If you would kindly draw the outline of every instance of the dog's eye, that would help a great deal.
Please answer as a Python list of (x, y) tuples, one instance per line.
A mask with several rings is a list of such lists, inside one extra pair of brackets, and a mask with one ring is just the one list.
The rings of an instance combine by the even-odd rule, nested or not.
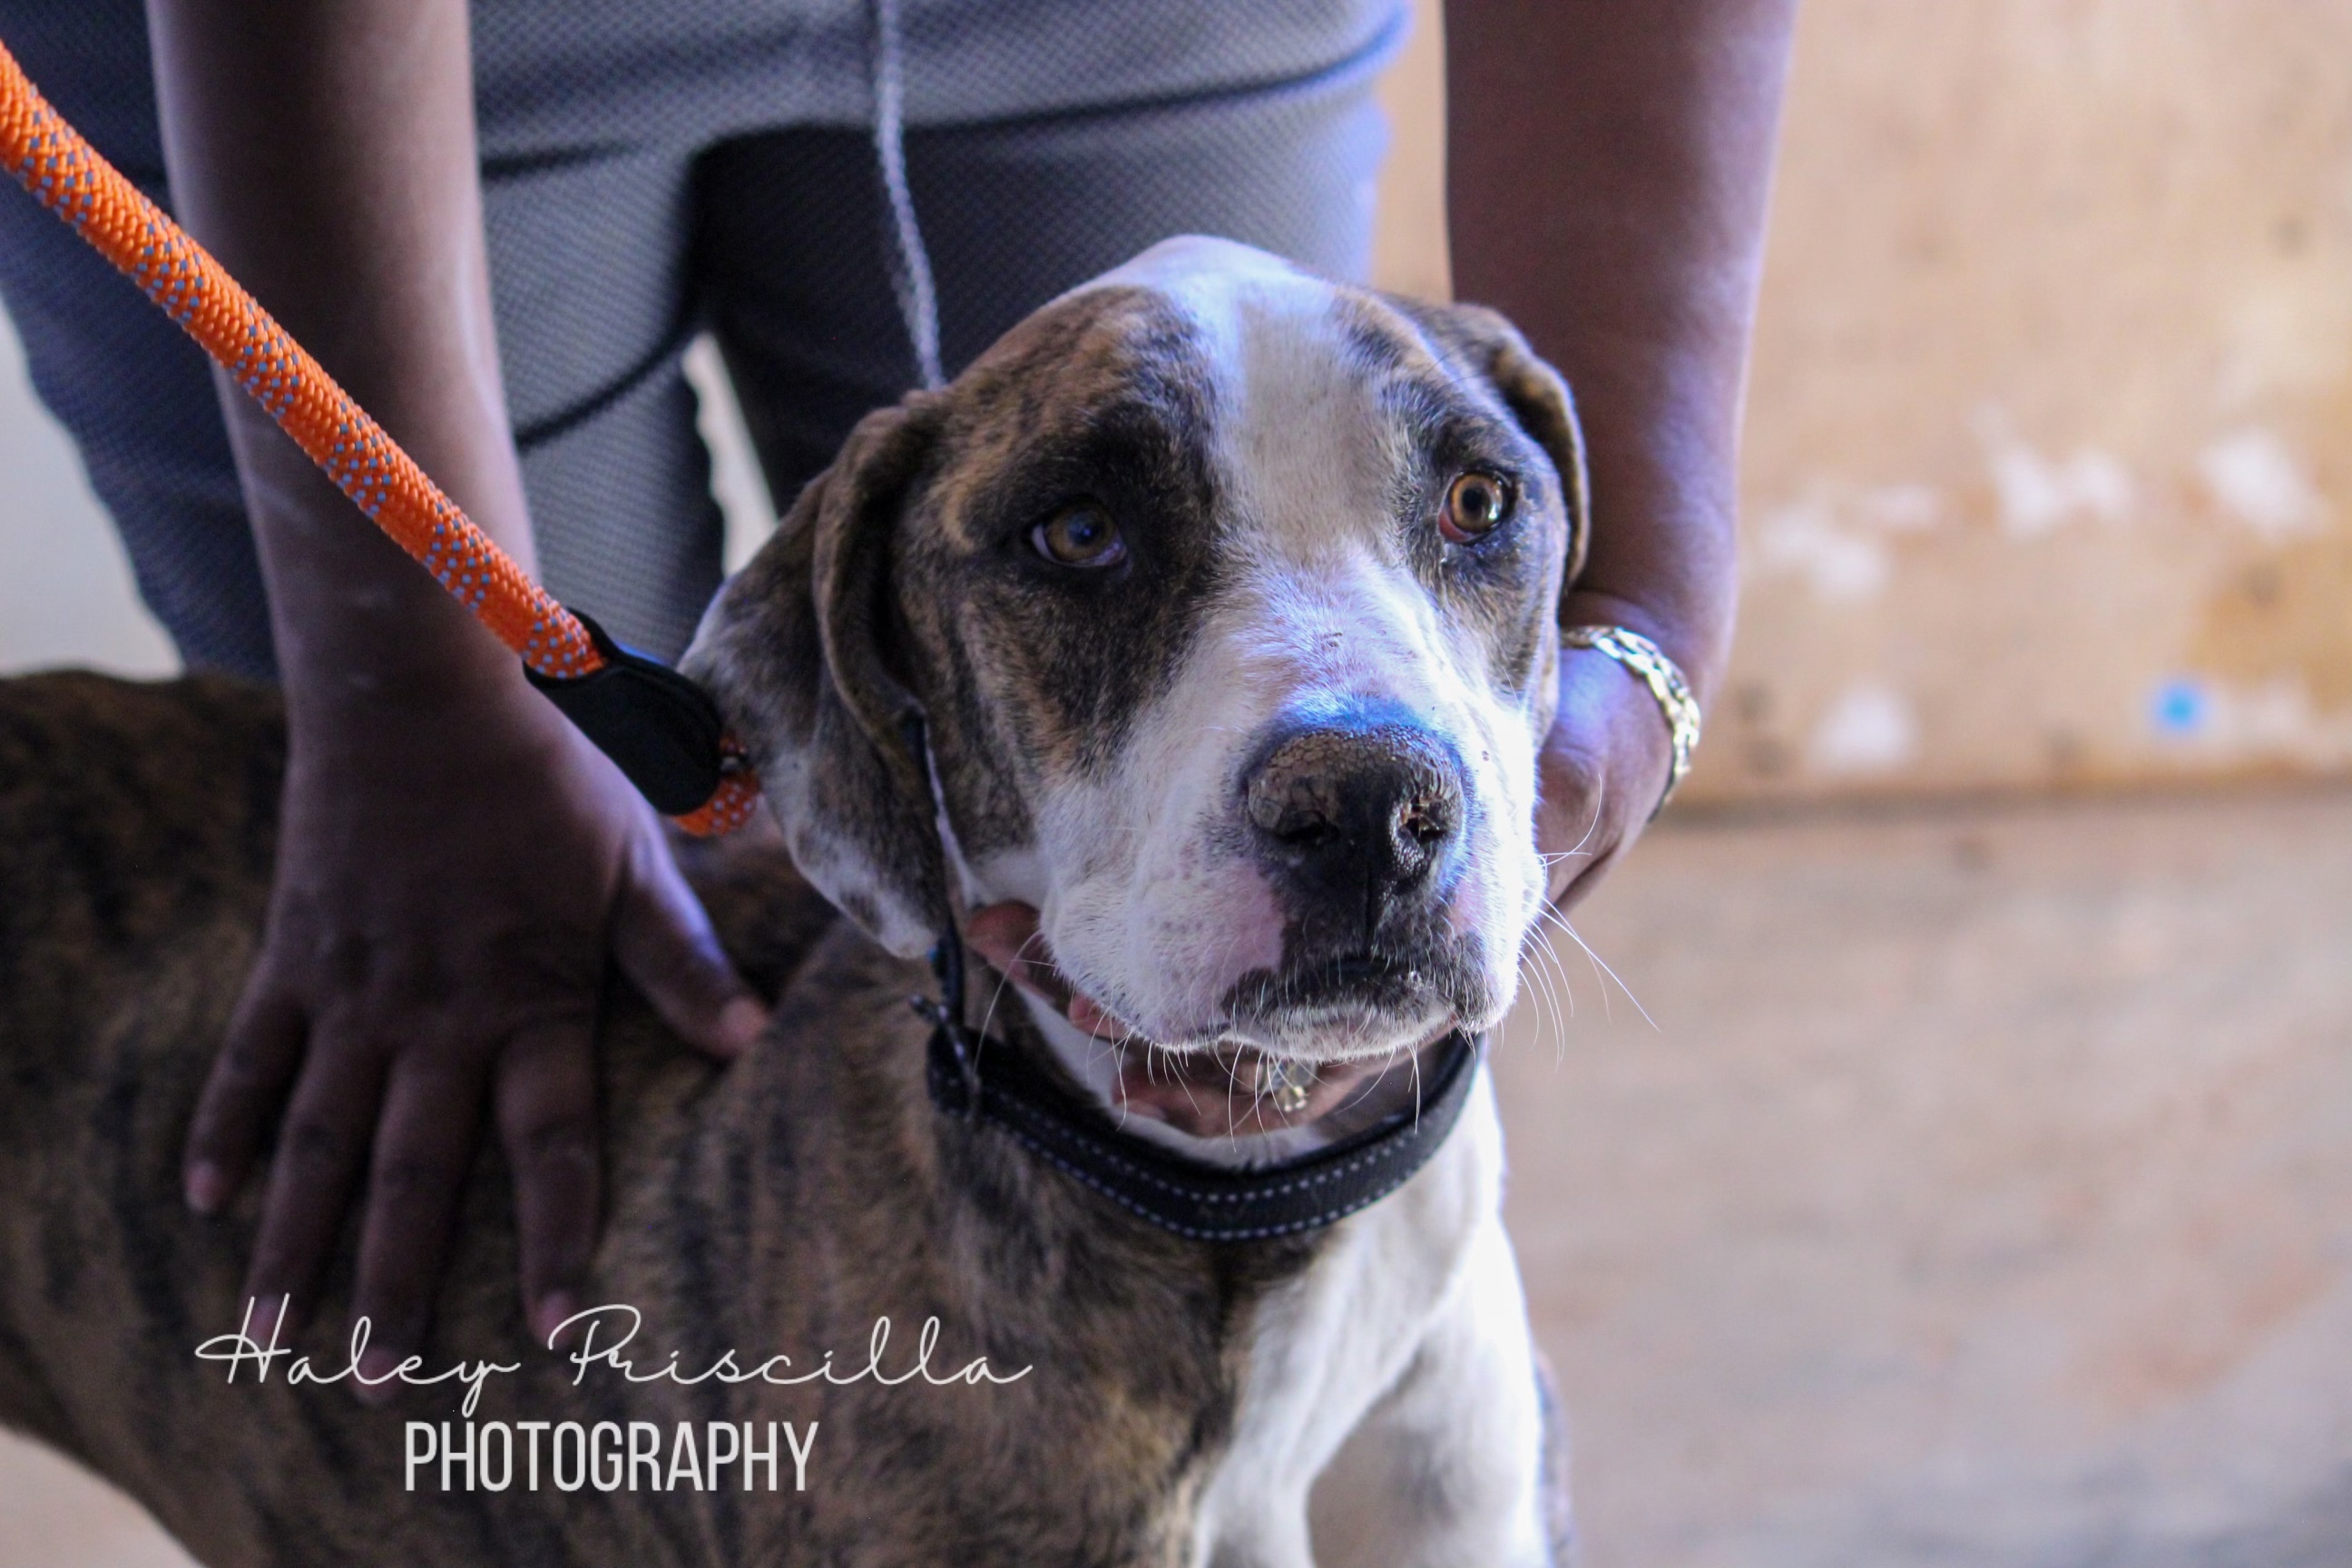
[(1440, 531), (1448, 541), (1465, 544), (1485, 536), (1508, 518), (1513, 499), (1508, 482), (1492, 474), (1475, 471), (1459, 475), (1450, 485), (1439, 521)]
[(1095, 503), (1083, 502), (1067, 508), (1032, 530), (1032, 543), (1040, 554), (1057, 564), (1079, 569), (1099, 569), (1114, 565), (1125, 556), (1125, 545), (1116, 524), (1106, 511)]

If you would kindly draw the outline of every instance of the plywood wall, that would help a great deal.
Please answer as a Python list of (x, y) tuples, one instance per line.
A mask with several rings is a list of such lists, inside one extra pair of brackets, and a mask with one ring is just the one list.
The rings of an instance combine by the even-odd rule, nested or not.
[[(1717, 797), (2126, 783), (2171, 778), (2352, 771), (2352, 2), (2336, 0), (1808, 0), (1788, 104), (1748, 409), (1743, 481), (1745, 590), (1736, 676), (1715, 718), (1692, 794)], [(1381, 264), (1399, 283), (1444, 277), (1425, 213), (1436, 195), (1405, 153), (1393, 185)], [(1392, 91), (1402, 146), (1426, 147), (1436, 133), (1434, 52), (1402, 62)]]

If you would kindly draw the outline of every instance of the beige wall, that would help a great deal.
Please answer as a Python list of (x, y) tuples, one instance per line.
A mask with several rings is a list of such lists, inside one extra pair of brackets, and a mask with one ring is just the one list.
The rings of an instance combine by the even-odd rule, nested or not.
[(1381, 171), (1373, 266), (1375, 281), (1384, 288), (1432, 299), (1451, 297), (1444, 209), (1444, 29), (1440, 0), (1413, 0), (1412, 26), (1405, 47), (1381, 83), (1381, 98), (1391, 121), (1391, 151)]
[(1981, 0), (1966, 5), (1816, 0), (1806, 9), (1786, 131), (1750, 398), (1745, 482), (1748, 584), (1738, 677), (1719, 717), (1706, 783), (1715, 792), (2073, 783), (2352, 765), (2352, 5), (2308, 0)]
[[(1746, 585), (1737, 671), (1692, 784), (1693, 796), (2053, 785), (2352, 769), (2352, 6), (2340, 0), (1808, 0), (1789, 100), (1749, 400), (1743, 480)], [(1434, 57), (1403, 62), (1391, 93), (1402, 121), (1381, 257), (1385, 279), (1410, 288), (1442, 278)]]

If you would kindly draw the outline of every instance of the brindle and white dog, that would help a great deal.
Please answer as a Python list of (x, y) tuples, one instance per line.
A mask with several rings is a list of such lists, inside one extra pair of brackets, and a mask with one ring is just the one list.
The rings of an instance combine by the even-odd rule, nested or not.
[[(921, 955), (950, 919), (1028, 989), (993, 1012), (994, 1048), (1034, 1052), (1142, 1137), (1235, 1165), (1291, 1156), (1411, 1101), (1433, 1040), (1500, 1019), (1546, 884), (1532, 833), (1537, 745), (1553, 718), (1557, 598), (1585, 535), (1580, 454), (1566, 389), (1491, 311), (1420, 305), (1329, 282), (1234, 245), (1175, 241), (1042, 309), (945, 390), (871, 416), (712, 611), (688, 659), (751, 749), (801, 880), (772, 847), (704, 857), (699, 883), (741, 964), (778, 1002), (773, 1045), (723, 1069), (678, 1047), (635, 998), (614, 998), (603, 1050), (611, 1212), (587, 1299), (638, 1308), (646, 1362), (864, 1357), (876, 1319), (942, 1325), (934, 1365), (1034, 1370), (1003, 1385), (573, 1381), (520, 1321), (504, 1174), (484, 1155), (426, 1360), (521, 1363), (488, 1384), (478, 1420), (819, 1423), (806, 1491), (531, 1489), (405, 1489), (404, 1421), (462, 1421), (448, 1385), (370, 1410), (338, 1389), (225, 1380), (194, 1348), (236, 1328), (256, 1205), (206, 1222), (178, 1200), (180, 1142), (261, 930), (283, 742), (272, 699), (213, 679), (141, 687), (68, 674), (0, 682), (0, 1413), (124, 1487), (207, 1563), (1526, 1564), (1553, 1561), (1563, 1521), (1518, 1277), (1500, 1220), (1501, 1134), (1484, 1072), (1450, 1141), (1393, 1196), (1326, 1228), (1280, 1239), (1212, 1244), (1159, 1230), (982, 1124), (940, 1115), (926, 1090)], [(341, 1341), (323, 1327), (301, 1346), (327, 1369)], [(1314, 1079), (1305, 1104), (1256, 1091)], [(348, 1261), (318, 1321), (337, 1323)], [(975, 973), (976, 1015), (1004, 988)]]

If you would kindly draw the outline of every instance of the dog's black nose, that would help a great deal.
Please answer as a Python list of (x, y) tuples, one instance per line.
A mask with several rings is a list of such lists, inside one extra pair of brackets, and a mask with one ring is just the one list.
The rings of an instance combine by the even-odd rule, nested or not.
[(1405, 717), (1365, 713), (1295, 725), (1273, 738), (1247, 778), (1247, 815), (1258, 837), (1262, 857), (1275, 867), (1304, 913), (1361, 921), (1369, 936), (1393, 908), (1420, 901), (1440, 888), (1463, 835), (1465, 806), (1462, 768), (1451, 746), (1426, 727)]

